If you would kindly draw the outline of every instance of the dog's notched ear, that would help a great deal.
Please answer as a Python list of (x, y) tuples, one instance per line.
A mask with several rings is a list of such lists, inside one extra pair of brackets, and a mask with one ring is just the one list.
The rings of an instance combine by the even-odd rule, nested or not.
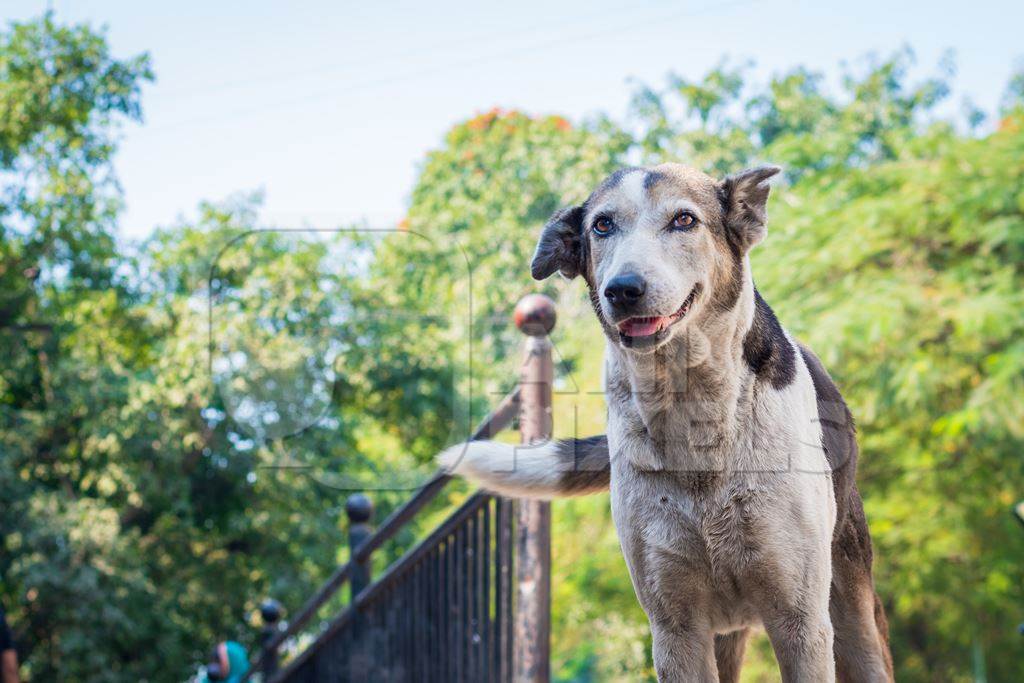
[(531, 264), (531, 275), (538, 280), (543, 280), (559, 270), (566, 278), (572, 278), (580, 274), (583, 268), (582, 221), (583, 213), (582, 206), (559, 209), (549, 220), (542, 230)]
[(766, 205), (770, 187), (767, 181), (780, 172), (781, 168), (772, 164), (741, 171), (724, 179), (720, 187), (725, 215), (726, 228), (744, 251), (748, 250), (764, 238), (767, 231), (766, 224), (767, 220)]

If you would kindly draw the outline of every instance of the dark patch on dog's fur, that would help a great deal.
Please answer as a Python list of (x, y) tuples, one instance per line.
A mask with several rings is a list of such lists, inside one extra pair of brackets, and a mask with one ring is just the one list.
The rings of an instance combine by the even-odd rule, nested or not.
[(743, 346), (743, 357), (758, 379), (768, 381), (774, 389), (782, 389), (791, 383), (796, 376), (795, 353), (792, 345), (786, 337), (780, 324), (771, 308), (755, 288), (755, 309), (752, 324), (744, 339)]
[[(854, 620), (856, 628), (864, 623), (857, 618), (872, 621), (880, 640), (883, 663), (891, 681), (893, 671), (888, 624), (884, 608), (875, 590), (872, 575), (873, 550), (862, 502), (853, 479), (853, 469), (848, 462), (843, 469), (851, 471), (849, 477), (851, 483), (843, 505), (837, 505), (839, 511), (831, 548), (833, 577), (830, 594), (830, 612), (834, 626), (844, 619)], [(856, 641), (848, 642), (837, 636), (835, 643), (835, 656), (840, 675), (839, 680), (845, 680), (842, 675), (843, 669), (853, 671), (857, 669), (863, 656), (863, 650)], [(871, 595), (871, 606), (866, 606), (861, 602)], [(870, 615), (863, 615), (864, 607), (870, 607)]]
[(610, 471), (608, 442), (604, 435), (580, 439), (570, 439), (557, 442), (557, 457), (562, 466), (559, 490), (570, 495), (577, 492), (588, 492), (607, 489), (610, 482)]
[(858, 450), (854, 420), (839, 390), (816, 355), (800, 343), (799, 349), (805, 364), (809, 370), (816, 395), (817, 407), (822, 433), (822, 443), (836, 486), (837, 501), (848, 495), (848, 489), (852, 486)]
[(679, 481), (680, 487), (697, 500), (706, 499), (722, 485), (722, 473), (718, 471), (708, 470), (677, 471), (675, 475)]
[[(626, 430), (627, 438), (646, 442), (650, 442), (650, 434), (642, 421), (636, 420), (638, 421), (630, 421), (625, 428)], [(632, 398), (631, 392), (625, 392), (625, 397), (627, 400)]]
[(731, 240), (725, 238), (730, 251), (730, 270), (727, 281), (719, 283), (712, 293), (712, 297), (709, 303), (714, 310), (720, 313), (724, 313), (733, 309), (739, 300), (742, 293), (745, 274), (743, 255), (738, 246)]
[(837, 522), (833, 537), (833, 561), (845, 561), (860, 570), (868, 571), (871, 567), (873, 554), (866, 518), (859, 495), (849, 495), (857, 491), (856, 484), (852, 483), (845, 495), (843, 509), (843, 516), (840, 518), (837, 510)]
[(588, 205), (601, 194), (618, 186), (624, 177), (629, 174), (636, 172), (645, 172), (644, 169), (637, 167), (625, 167), (614, 172), (605, 179), (590, 196), (584, 204), (584, 207)]
[(723, 219), (728, 215), (730, 202), (730, 196), (729, 189), (725, 183), (719, 184), (716, 189), (716, 193), (721, 207)]
[(655, 185), (666, 178), (665, 174), (657, 171), (647, 171), (643, 183), (644, 190), (650, 190)]

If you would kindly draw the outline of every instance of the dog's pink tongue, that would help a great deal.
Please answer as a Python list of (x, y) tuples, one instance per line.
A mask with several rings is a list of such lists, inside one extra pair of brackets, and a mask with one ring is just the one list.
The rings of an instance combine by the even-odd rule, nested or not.
[(653, 335), (660, 329), (661, 317), (649, 317), (647, 318), (632, 318), (622, 322), (619, 326), (619, 331), (626, 336), (635, 337), (643, 337)]

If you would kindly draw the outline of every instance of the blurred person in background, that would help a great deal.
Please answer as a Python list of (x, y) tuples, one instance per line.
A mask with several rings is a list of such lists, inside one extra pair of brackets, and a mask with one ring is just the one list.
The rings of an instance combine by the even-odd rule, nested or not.
[(244, 647), (235, 641), (225, 641), (218, 644), (214, 649), (212, 653), (204, 675), (199, 679), (201, 683), (217, 682), (240, 683), (249, 669), (248, 655)]

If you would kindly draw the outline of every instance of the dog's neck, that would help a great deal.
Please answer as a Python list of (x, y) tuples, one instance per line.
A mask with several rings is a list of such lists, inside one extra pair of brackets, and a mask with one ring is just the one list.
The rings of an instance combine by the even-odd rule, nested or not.
[(745, 263), (739, 296), (731, 308), (719, 310), (707, 302), (675, 337), (656, 351), (645, 354), (633, 353), (612, 342), (608, 346), (608, 380), (609, 402), (628, 422), (641, 422), (652, 445), (667, 458), (675, 456), (686, 458), (689, 466), (702, 466), (692, 461), (703, 453), (709, 460), (704, 463), (709, 469), (727, 466), (719, 460), (727, 452), (736, 433), (737, 412), (750, 376), (744, 357), (744, 340), (752, 325), (755, 311), (755, 296), (749, 265)]

